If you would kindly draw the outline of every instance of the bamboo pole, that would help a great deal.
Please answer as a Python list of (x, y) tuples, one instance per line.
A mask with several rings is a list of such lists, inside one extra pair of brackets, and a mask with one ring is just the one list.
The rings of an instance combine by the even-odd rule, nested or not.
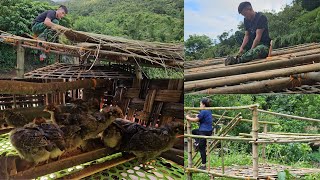
[(36, 83), (20, 81), (0, 80), (0, 93), (3, 94), (15, 94), (24, 95), (29, 94), (33, 95), (38, 94), (55, 93), (60, 92), (65, 92), (69, 90), (85, 88), (106, 87), (111, 87), (110, 85), (111, 81), (102, 79), (85, 79), (83, 80), (79, 80), (71, 82), (63, 82), (41, 83)]
[(205, 108), (197, 107), (184, 107), (184, 109), (185, 111), (190, 110), (235, 110), (244, 109), (248, 109), (258, 106), (257, 104), (253, 104), (253, 105), (242, 106), (230, 107), (203, 107)]
[(194, 74), (185, 74), (185, 81), (189, 81), (196, 80), (212, 78), (217, 77), (231, 76), (232, 75), (243, 74), (256, 72), (274, 69), (277, 69), (286, 67), (295, 66), (301, 64), (312, 63), (316, 63), (320, 62), (320, 54), (313, 54), (315, 55), (311, 55), (294, 58), (285, 60), (275, 61), (269, 61), (265, 60), (265, 62), (257, 64), (252, 64), (244, 66), (237, 66), (220, 69), (213, 71), (209, 72), (205, 72)]
[[(259, 173), (258, 168), (258, 145), (257, 143), (253, 143), (252, 146), (252, 152), (253, 170), (253, 176), (254, 178), (258, 178)], [(258, 110), (257, 112), (258, 107), (254, 107), (253, 111), (252, 112), (253, 115), (252, 120), (253, 121), (252, 126), (252, 130), (253, 140), (254, 138), (256, 142), (257, 141), (259, 137), (258, 136), (259, 127), (258, 116)]]
[(320, 81), (320, 72), (311, 72), (307, 73), (303, 73), (299, 75), (294, 75), (296, 76), (300, 76), (300, 78), (304, 79), (308, 79), (316, 81)]
[(22, 42), (20, 41), (18, 41), (17, 52), (17, 72), (18, 78), (24, 78), (24, 70), (25, 66), (24, 68), (25, 60), (25, 50), (22, 46)]
[(265, 140), (251, 141), (248, 143), (271, 143), (269, 144), (276, 143), (301, 143), (305, 142), (305, 143), (309, 142), (320, 141), (320, 138), (316, 138), (312, 139), (310, 138), (304, 139), (300, 138), (302, 139), (288, 139), (290, 140), (282, 139), (275, 139)]
[[(251, 81), (256, 81), (270, 79), (278, 77), (289, 76), (295, 74), (305, 73), (303, 77), (307, 77), (309, 76), (307, 72), (318, 71), (320, 71), (320, 63), (314, 63), (316, 64), (311, 64), (294, 67), (291, 67), (280, 69), (271, 70), (258, 72), (245, 74), (230, 76), (228, 76), (220, 78), (214, 78), (202, 80), (194, 81), (192, 81), (188, 84), (184, 84), (184, 91), (199, 90), (217, 87), (221, 86), (232, 85), (243, 83)], [(320, 73), (318, 73), (313, 76), (315, 77), (319, 77), (316, 75), (320, 75)]]
[(290, 118), (298, 120), (308, 121), (313, 122), (318, 122), (319, 124), (320, 120), (318, 119), (317, 119), (302, 117), (298, 116), (290, 115), (279, 113), (267, 111), (260, 109), (259, 109), (256, 111), (263, 113), (274, 115), (283, 117)]
[(34, 178), (55, 172), (59, 171), (59, 170), (68, 168), (77, 165), (90, 161), (100, 158), (101, 158), (110, 154), (110, 150), (106, 149), (107, 148), (104, 148), (93, 151), (74, 156), (70, 157), (64, 159), (40, 166), (23, 171), (16, 174), (10, 177), (10, 179), (22, 179), (20, 178), (26, 179), (30, 179)]
[(125, 156), (110, 160), (100, 164), (95, 164), (85, 168), (85, 169), (82, 170), (58, 179), (64, 179), (81, 179), (85, 178), (94, 174), (116, 166), (130, 161), (136, 158), (135, 156), (131, 155), (127, 155)]
[(211, 157), (211, 153), (209, 151), (209, 145), (208, 147), (209, 143), (207, 139), (206, 146), (206, 152), (208, 152), (208, 165), (207, 170), (210, 171), (210, 167)]
[[(266, 144), (264, 144), (266, 143), (262, 144), (262, 157), (264, 164), (266, 161)], [(267, 133), (268, 125), (266, 124), (264, 124), (263, 127), (263, 131), (266, 135)]]
[(304, 51), (315, 49), (316, 49), (320, 48), (320, 45), (319, 44), (315, 44), (317, 45), (313, 45), (308, 47), (299, 47), (291, 49), (286, 50), (284, 51), (280, 51), (282, 50), (278, 51), (272, 52), (272, 56), (278, 56), (280, 55), (294, 53)]
[[(279, 123), (275, 122), (263, 121), (259, 121), (260, 124), (266, 124), (275, 125), (279, 125)], [(244, 122), (248, 122), (252, 123), (252, 120), (246, 119), (242, 119), (240, 120)], [(233, 117), (225, 116), (222, 118), (229, 119), (233, 119)], [(213, 117), (219, 117), (222, 115), (214, 114), (213, 113)]]
[[(223, 87), (219, 87), (212, 89), (208, 89), (194, 92), (190, 93), (186, 93), (189, 95), (206, 94), (251, 94), (264, 93), (280, 91), (287, 88), (293, 88), (297, 85), (294, 84), (294, 79), (293, 79), (289, 77), (284, 77), (286, 78), (279, 78), (270, 80), (266, 80), (245, 84), (230, 86)], [(296, 80), (299, 85), (299, 86), (307, 84), (313, 84), (314, 82), (315, 81), (305, 80), (307, 79), (304, 79), (300, 80)]]
[[(188, 137), (188, 143), (187, 141), (188, 145), (187, 143), (188, 147), (187, 145), (188, 151), (188, 168), (192, 168), (192, 138), (190, 137)], [(191, 134), (191, 124), (188, 120), (187, 122), (187, 132), (190, 136)], [(187, 178), (188, 180), (192, 180), (192, 174), (191, 172), (187, 172)]]
[(233, 137), (229, 137), (213, 136), (206, 136), (196, 135), (184, 134), (184, 137), (199, 138), (207, 139), (222, 140), (238, 141), (254, 141), (254, 139), (252, 138), (244, 138), (235, 136)]
[(286, 135), (290, 135), (303, 136), (319, 136), (319, 134), (315, 134), (301, 133), (293, 133), (279, 132), (268, 132), (272, 134)]
[[(259, 138), (264, 139), (270, 140), (279, 139), (287, 139), (285, 140), (300, 138), (300, 139), (303, 138), (305, 139), (310, 138), (320, 138), (320, 135), (316, 136), (301, 136), (285, 135), (277, 135), (269, 133), (268, 134), (260, 133), (259, 134), (258, 133), (259, 137)], [(248, 137), (252, 137), (254, 135), (250, 134), (244, 133), (239, 133), (240, 136)]]
[(222, 174), (225, 174), (225, 170), (224, 157), (224, 141), (221, 141), (221, 156), (222, 170)]
[(250, 177), (238, 176), (226, 174), (217, 173), (212, 171), (202, 170), (194, 168), (186, 168), (186, 171), (189, 172), (198, 172), (203, 173), (210, 174), (220, 177), (234, 178), (237, 179), (252, 180), (256, 180), (259, 178), (255, 177)]

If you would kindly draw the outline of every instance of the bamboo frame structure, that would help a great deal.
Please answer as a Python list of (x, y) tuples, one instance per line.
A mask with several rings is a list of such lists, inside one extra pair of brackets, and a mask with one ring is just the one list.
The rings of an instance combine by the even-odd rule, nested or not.
[[(218, 110), (233, 110), (246, 109), (251, 110), (252, 114), (252, 130), (251, 134), (240, 133), (239, 136), (228, 136), (224, 137), (227, 133), (222, 133), (218, 136), (209, 136), (191, 135), (191, 126), (189, 121), (187, 121), (187, 134), (183, 135), (188, 139), (188, 165), (186, 171), (188, 175), (188, 179), (192, 179), (192, 173), (206, 173), (214, 176), (221, 177), (226, 177), (238, 179), (255, 179), (266, 178), (266, 173), (259, 175), (259, 163), (258, 159), (259, 151), (259, 144), (262, 144), (262, 158), (264, 162), (266, 158), (265, 152), (266, 144), (275, 143), (294, 143), (307, 142), (320, 141), (320, 135), (314, 134), (298, 133), (294, 133), (268, 132), (268, 125), (274, 125), (276, 124), (260, 123), (263, 124), (263, 133), (259, 133), (260, 128), (259, 127), (260, 122), (258, 118), (259, 113), (264, 113), (284, 117), (291, 118), (297, 120), (302, 120), (312, 122), (320, 122), (320, 120), (311, 118), (307, 118), (298, 116), (291, 115), (287, 115), (280, 113), (271, 112), (259, 109), (258, 110), (259, 104), (252, 105), (233, 107), (217, 107), (203, 108), (185, 107), (185, 111), (194, 110), (201, 110), (205, 109)], [(200, 138), (223, 141), (242, 141), (252, 143), (252, 175), (247, 177), (243, 176), (239, 176), (231, 174), (225, 173), (225, 168), (223, 163), (221, 173), (211, 170), (210, 161), (208, 170), (201, 170), (193, 167), (192, 156), (192, 142), (189, 138)], [(210, 159), (210, 154), (211, 150), (208, 146), (207, 151), (208, 158)], [(224, 116), (226, 119), (225, 112), (220, 116), (220, 121)], [(238, 123), (234, 123), (230, 129), (237, 124)], [(300, 174), (303, 174), (304, 170), (302, 169)], [(232, 121), (238, 118), (236, 116)], [(224, 162), (224, 157), (222, 157), (222, 161)], [(195, 166), (199, 163), (196, 161)], [(216, 118), (218, 115), (215, 115)], [(300, 169), (296, 169), (297, 171)]]
[(57, 25), (53, 28), (64, 34), (75, 45), (68, 45), (43, 41), (36, 39), (31, 39), (13, 35), (6, 32), (1, 31), (0, 37), (1, 41), (8, 44), (15, 45), (19, 42), (22, 44), (19, 47), (39, 49), (45, 52), (52, 52), (60, 54), (67, 54), (82, 58), (81, 59), (90, 57), (99, 58), (107, 58), (109, 61), (134, 64), (140, 66), (147, 65), (155, 67), (172, 68), (179, 68), (183, 67), (183, 46), (180, 44), (175, 44), (151, 42), (136, 41), (122, 38), (77, 31)]

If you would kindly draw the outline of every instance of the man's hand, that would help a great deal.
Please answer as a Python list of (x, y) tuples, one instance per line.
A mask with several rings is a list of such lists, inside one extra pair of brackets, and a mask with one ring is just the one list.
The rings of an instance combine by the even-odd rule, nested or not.
[(242, 55), (244, 50), (243, 47), (240, 47), (239, 51), (237, 55), (240, 56)]

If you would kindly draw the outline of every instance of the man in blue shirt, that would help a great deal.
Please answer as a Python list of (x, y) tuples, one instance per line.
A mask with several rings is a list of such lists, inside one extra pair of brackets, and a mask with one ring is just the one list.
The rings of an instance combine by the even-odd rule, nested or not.
[[(186, 119), (189, 121), (194, 122), (199, 122), (199, 129), (196, 129), (192, 130), (192, 134), (197, 135), (211, 136), (212, 135), (213, 125), (212, 127), (213, 121), (213, 119), (211, 110), (201, 110), (199, 114), (195, 118), (191, 117), (188, 115), (186, 115)], [(202, 164), (199, 169), (205, 170), (206, 168), (206, 139), (200, 138), (199, 139), (195, 139), (195, 146), (198, 146), (202, 161)], [(210, 107), (210, 100), (207, 98), (203, 98), (200, 102), (200, 107), (202, 108), (206, 107)]]

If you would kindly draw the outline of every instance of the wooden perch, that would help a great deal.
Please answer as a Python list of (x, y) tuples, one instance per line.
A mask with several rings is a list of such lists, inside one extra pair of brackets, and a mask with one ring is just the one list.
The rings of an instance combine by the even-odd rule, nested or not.
[(0, 94), (8, 94), (25, 95), (29, 94), (32, 95), (39, 94), (54, 93), (61, 92), (65, 92), (69, 90), (79, 89), (86, 88), (107, 87), (112, 87), (112, 82), (108, 80), (100, 79), (86, 79), (84, 80), (80, 80), (69, 82), (63, 82), (41, 83), (36, 83), (20, 81), (0, 80)]
[(26, 171), (19, 172), (9, 178), (14, 179), (28, 179), (37, 178), (37, 177), (52, 173), (64, 169), (77, 165), (97, 159), (106, 156), (111, 153), (111, 151), (106, 149), (107, 148), (104, 148), (93, 151), (74, 156), (64, 159), (47, 164), (26, 170)]
[(90, 176), (94, 174), (111, 168), (116, 166), (130, 161), (136, 158), (132, 155), (126, 155), (124, 156), (110, 160), (100, 164), (95, 164), (85, 168), (85, 169), (79, 171), (69, 175), (68, 175), (58, 179), (82, 179), (86, 177)]

